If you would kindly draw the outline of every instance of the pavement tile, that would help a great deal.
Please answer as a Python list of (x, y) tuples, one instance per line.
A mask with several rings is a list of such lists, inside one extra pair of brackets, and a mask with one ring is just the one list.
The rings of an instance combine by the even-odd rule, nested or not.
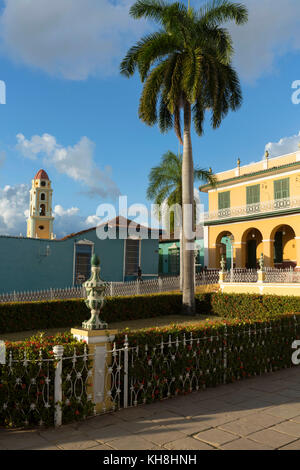
[(118, 450), (150, 450), (158, 448), (154, 444), (139, 436), (135, 436), (133, 440), (132, 436), (127, 436), (113, 441), (109, 444), (113, 449)]
[(26, 434), (26, 430), (24, 432), (15, 436), (11, 433), (5, 437), (1, 436), (0, 444), (4, 449), (9, 450), (21, 450), (30, 449), (34, 447), (38, 447), (45, 444), (49, 446), (51, 444), (36, 433), (32, 434)]
[(170, 443), (165, 444), (165, 448), (169, 450), (216, 450), (211, 446), (207, 444), (196, 439), (194, 439), (190, 437), (186, 437), (186, 438), (170, 442)]
[(233, 434), (224, 431), (219, 429), (211, 429), (206, 431), (201, 432), (194, 436), (193, 437), (200, 440), (212, 445), (219, 446), (235, 440), (239, 438)]
[(139, 433), (139, 437), (142, 437), (147, 440), (155, 444), (164, 445), (169, 442), (177, 440), (183, 439), (187, 436), (185, 434), (179, 431), (175, 430), (170, 430), (168, 427), (164, 426), (158, 426), (158, 427), (143, 431), (143, 432)]
[(287, 403), (277, 406), (273, 406), (267, 409), (266, 413), (284, 418), (287, 420), (296, 417), (300, 415), (300, 403)]
[(226, 423), (220, 426), (223, 430), (228, 431), (241, 436), (246, 436), (250, 434), (269, 427), (282, 422), (282, 418), (269, 415), (265, 413), (255, 413), (237, 420)]
[(132, 435), (132, 430), (131, 432), (130, 426), (121, 426), (117, 424), (115, 425), (108, 426), (101, 428), (102, 427), (87, 429), (86, 427), (80, 434), (91, 440), (100, 441), (101, 443), (105, 443), (125, 436)]
[(251, 433), (250, 439), (255, 441), (273, 448), (273, 449), (277, 449), (292, 442), (292, 441), (296, 440), (295, 437), (275, 431), (271, 429), (265, 429), (252, 434)]
[(298, 441), (295, 441), (287, 445), (280, 448), (280, 450), (300, 450), (300, 440), (296, 440)]
[(264, 444), (253, 441), (249, 439), (243, 438), (239, 439), (223, 445), (221, 446), (221, 450), (273, 450), (272, 448)]
[(285, 421), (271, 428), (272, 430), (288, 434), (288, 435), (300, 438), (300, 423), (295, 422), (291, 421)]

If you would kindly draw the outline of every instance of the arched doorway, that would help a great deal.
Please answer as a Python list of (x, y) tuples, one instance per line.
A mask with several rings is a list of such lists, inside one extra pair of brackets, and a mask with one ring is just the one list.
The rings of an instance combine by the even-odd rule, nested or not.
[(221, 257), (223, 256), (226, 262), (226, 269), (229, 270), (233, 267), (233, 248), (234, 238), (232, 233), (227, 231), (224, 231), (219, 234), (216, 241), (216, 267), (218, 268), (220, 267)]
[(262, 242), (263, 238), (261, 232), (257, 229), (253, 227), (247, 230), (244, 234), (242, 238), (243, 248), (244, 253), (243, 254), (243, 263), (247, 269), (256, 269), (258, 266), (258, 260), (260, 256), (263, 251), (263, 247)]
[(271, 237), (274, 241), (274, 267), (278, 268), (282, 268), (295, 267), (297, 264), (296, 243), (294, 230), (291, 226), (287, 225), (282, 225), (275, 228), (272, 232)]

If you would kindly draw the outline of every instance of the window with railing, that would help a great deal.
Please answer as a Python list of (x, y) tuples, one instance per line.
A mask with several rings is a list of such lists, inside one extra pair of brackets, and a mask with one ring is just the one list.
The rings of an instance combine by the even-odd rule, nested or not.
[(246, 195), (247, 213), (255, 213), (260, 211), (260, 184), (246, 187)]
[(218, 205), (219, 217), (222, 217), (230, 215), (230, 191), (227, 191), (223, 192), (219, 192), (218, 195)]
[(274, 199), (277, 200), (282, 199), (286, 199), (290, 197), (290, 191), (289, 182), (289, 178), (285, 178), (283, 179), (274, 181)]

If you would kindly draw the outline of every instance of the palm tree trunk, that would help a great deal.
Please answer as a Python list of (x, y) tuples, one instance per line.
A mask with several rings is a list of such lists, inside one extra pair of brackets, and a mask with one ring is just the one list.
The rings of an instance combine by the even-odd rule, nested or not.
[(194, 170), (191, 139), (191, 108), (189, 103), (185, 99), (184, 108), (184, 124), (183, 147), (182, 176), (182, 188), (183, 232), (182, 236), (183, 242), (183, 313), (188, 314), (195, 314), (194, 280), (195, 273), (194, 264), (194, 249), (195, 235), (193, 230), (194, 228), (194, 212), (193, 208), (194, 192)]
[(181, 226), (180, 233), (180, 291), (184, 290), (183, 289), (183, 239), (182, 232), (182, 228)]

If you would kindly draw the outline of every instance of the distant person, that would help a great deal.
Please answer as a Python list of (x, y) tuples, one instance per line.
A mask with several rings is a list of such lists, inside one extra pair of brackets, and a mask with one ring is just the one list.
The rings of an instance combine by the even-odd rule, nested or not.
[(138, 267), (137, 276), (137, 281), (142, 281), (142, 271), (140, 267)]

